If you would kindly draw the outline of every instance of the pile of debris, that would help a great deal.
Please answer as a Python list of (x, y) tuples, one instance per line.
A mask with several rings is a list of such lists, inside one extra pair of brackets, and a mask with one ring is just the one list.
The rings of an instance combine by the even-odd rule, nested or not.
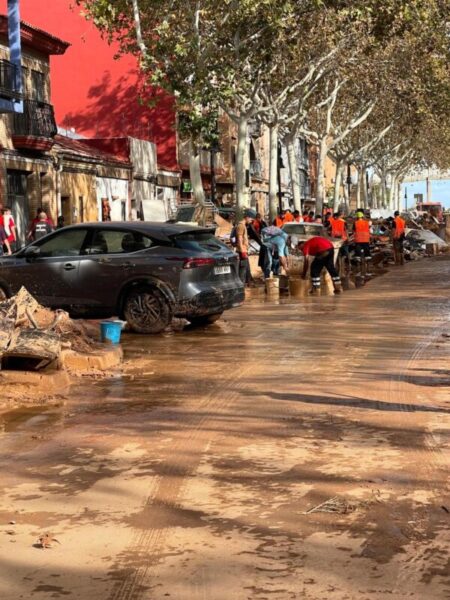
[(413, 260), (425, 255), (433, 255), (448, 251), (449, 245), (446, 240), (446, 222), (441, 222), (434, 216), (430, 214), (412, 210), (404, 215), (406, 223), (406, 232), (405, 249), (410, 252), (410, 258)]
[(90, 352), (97, 344), (88, 331), (87, 327), (84, 323), (73, 321), (66, 312), (61, 310), (53, 311), (42, 306), (28, 292), (25, 288), (21, 288), (17, 295), (0, 303), (0, 369), (5, 370), (38, 371), (52, 367), (56, 369), (60, 368), (61, 353), (65, 348), (81, 353)]

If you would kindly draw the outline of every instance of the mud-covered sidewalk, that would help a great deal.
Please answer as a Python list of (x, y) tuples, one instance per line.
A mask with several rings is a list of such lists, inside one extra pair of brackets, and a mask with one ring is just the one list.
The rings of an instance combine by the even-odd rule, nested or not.
[[(290, 304), (249, 303), (208, 329), (192, 329), (156, 337), (125, 336), (126, 368), (107, 381), (81, 383), (61, 407), (31, 408), (1, 415), (0, 464), (2, 491), (0, 506), (0, 597), (15, 600), (21, 598), (57, 598), (109, 600), (227, 600), (262, 599), (291, 600), (442, 599), (450, 597), (448, 468), (450, 421), (450, 255), (401, 267), (357, 291)], [(59, 541), (45, 550), (34, 545), (39, 537), (48, 532)]]

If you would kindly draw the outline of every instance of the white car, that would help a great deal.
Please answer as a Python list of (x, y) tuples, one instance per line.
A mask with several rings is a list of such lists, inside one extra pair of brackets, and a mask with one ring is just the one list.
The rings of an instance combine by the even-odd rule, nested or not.
[(317, 223), (307, 223), (303, 222), (299, 223), (295, 222), (291, 222), (283, 225), (282, 230), (288, 234), (289, 238), (288, 243), (292, 253), (295, 255), (299, 242), (307, 241), (313, 237), (320, 236), (329, 239), (335, 249), (335, 258), (337, 255), (337, 251), (339, 250), (343, 243), (341, 239), (330, 238), (323, 224)]

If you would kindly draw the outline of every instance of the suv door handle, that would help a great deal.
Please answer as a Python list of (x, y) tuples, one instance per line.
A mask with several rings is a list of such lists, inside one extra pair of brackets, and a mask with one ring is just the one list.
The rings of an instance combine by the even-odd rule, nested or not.
[(102, 258), (97, 261), (101, 264), (106, 264), (111, 262), (111, 259), (107, 258)]
[(68, 271), (76, 269), (76, 266), (71, 263), (66, 263), (63, 268), (64, 268), (64, 270)]

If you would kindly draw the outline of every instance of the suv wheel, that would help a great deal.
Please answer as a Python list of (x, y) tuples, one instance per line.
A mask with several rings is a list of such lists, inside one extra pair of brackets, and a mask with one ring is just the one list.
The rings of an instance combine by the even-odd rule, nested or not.
[(132, 290), (125, 299), (124, 310), (124, 316), (129, 325), (134, 332), (146, 334), (158, 333), (162, 331), (168, 326), (171, 321), (172, 317), (171, 309), (164, 295), (157, 289), (145, 286), (140, 286)]
[(203, 316), (194, 317), (190, 318), (188, 316), (188, 319), (192, 325), (197, 326), (206, 326), (214, 323), (221, 318), (221, 317), (223, 313), (222, 312), (214, 314)]

